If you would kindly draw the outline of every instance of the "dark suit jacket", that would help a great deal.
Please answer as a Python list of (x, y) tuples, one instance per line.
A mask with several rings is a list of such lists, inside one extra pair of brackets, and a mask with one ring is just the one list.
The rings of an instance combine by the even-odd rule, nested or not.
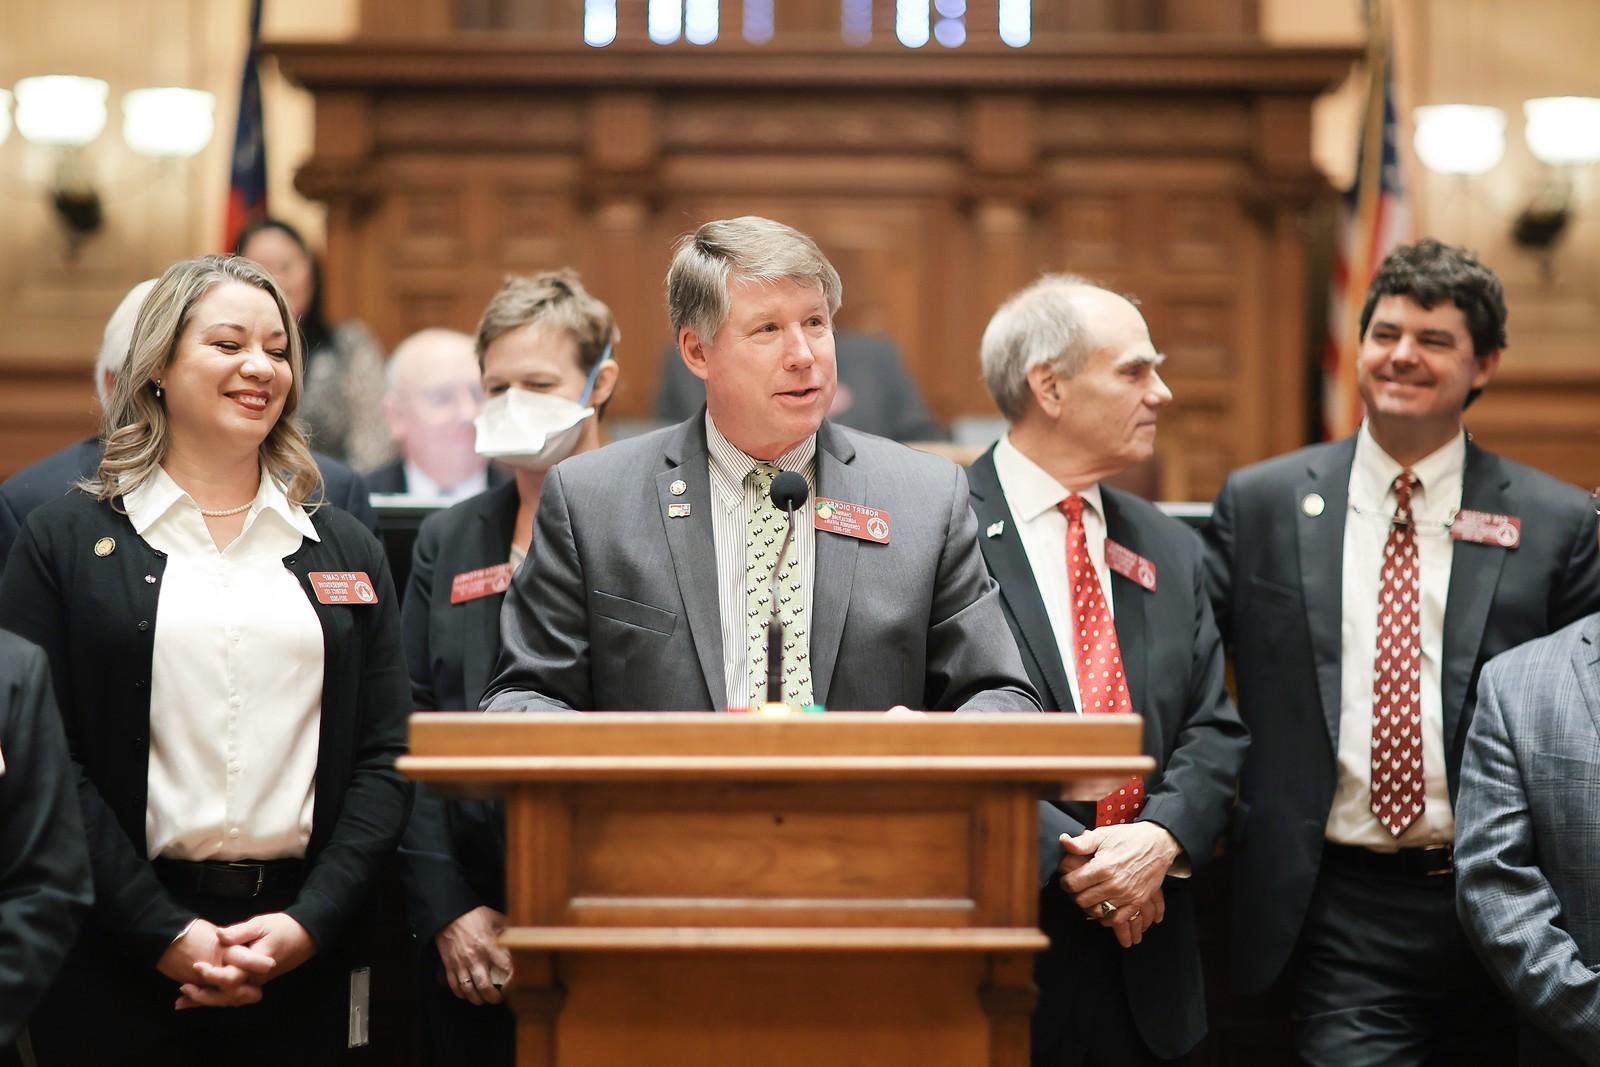
[[(503, 592), (456, 604), (449, 602), (454, 576), (508, 561), (519, 497), (515, 483), (507, 482), (426, 518), (419, 532), (402, 613), (406, 655), (410, 668), (413, 706), (419, 710), (475, 710), (493, 674), (500, 647), (500, 614)], [(482, 904), (504, 911), (504, 808), (497, 801), (445, 800), (426, 785), (418, 785), (412, 814), (401, 843), (400, 858), (413, 930), (425, 943), (456, 917)]]
[[(727, 704), (704, 418), (698, 415), (682, 424), (570, 458), (553, 468), (543, 487), (530, 556), (507, 594), (501, 622), (504, 651), (484, 703), (490, 710), (712, 710)], [(823, 532), (817, 534), (809, 635), (815, 701), (840, 710), (884, 709), (898, 704), (929, 710), (1034, 711), (1039, 707), (1009, 633), (1002, 627), (997, 591), (979, 556), (964, 474), (948, 461), (823, 421), (816, 437), (817, 496), (878, 507), (890, 516), (890, 544)], [(690, 507), (686, 517), (670, 516), (673, 505)], [(680, 480), (686, 492), (669, 491)]]
[[(76, 481), (91, 476), (98, 467), (101, 456), (101, 442), (92, 437), (77, 442), (19, 471), (0, 485), (0, 569), (4, 563), (27, 515), (39, 505), (68, 493)], [(321, 453), (312, 452), (324, 479), (325, 498), (328, 502), (349, 512), (376, 534), (377, 518), (368, 501), (368, 489), (363, 479), (345, 464)]]
[[(193, 917), (170, 897), (148, 863), (145, 830), (149, 750), (149, 686), (158, 602), (167, 558), (137, 536), (128, 517), (78, 490), (33, 511), (0, 578), (0, 624), (39, 644), (47, 653), (78, 779), (78, 795), (90, 846), (96, 903), (84, 937), (111, 938), (151, 966)], [(323, 629), (324, 676), (308, 875), (295, 903), (286, 909), (323, 948), (348, 927), (405, 822), (411, 789), (393, 767), (404, 746), (408, 698), (395, 595), (386, 561), (375, 538), (348, 513), (325, 507), (311, 516), (321, 541), (306, 539), (284, 565), (298, 577)], [(307, 574), (317, 571), (366, 571), (380, 597), (376, 606), (324, 605), (317, 601)], [(101, 558), (90, 547), (107, 535), (115, 539), (115, 551)]]
[[(1205, 534), (1210, 592), (1223, 637), (1232, 650), (1239, 705), (1253, 736), (1252, 749), (1243, 772), (1234, 827), (1232, 951), (1236, 982), (1247, 994), (1265, 990), (1281, 973), (1299, 936), (1319, 868), (1335, 784), (1340, 703), (1343, 540), (1355, 441), (1353, 437), (1299, 451), (1236, 471), (1224, 483)], [(1474, 712), (1477, 675), (1488, 658), (1600, 609), (1600, 570), (1595, 513), (1585, 492), (1477, 447), (1468, 440), (1461, 508), (1517, 516), (1523, 524), (1517, 549), (1455, 541), (1445, 613), (1442, 676), (1443, 738), (1452, 803), (1458, 788), (1463, 743)], [(1313, 492), (1324, 501), (1320, 514), (1309, 515), (1302, 501)]]
[(63, 964), (93, 899), (89, 859), (75, 792), (75, 779), (51, 686), (48, 661), (40, 649), (11, 634), (0, 632), (0, 758), (5, 762), (0, 777), (0, 1054), (10, 1047)]
[(1600, 860), (1600, 619), (1594, 614), (1554, 634), (1501, 655), (1484, 667), (1478, 688), (1479, 706), (1471, 727), (1463, 761), (1456, 848), (1458, 913), (1472, 943), (1521, 1016), (1521, 1062), (1529, 1067), (1600, 1064), (1600, 894), (1595, 887)]
[[(1225, 690), (1222, 647), (1206, 595), (1200, 542), (1189, 529), (1140, 498), (1101, 485), (1108, 537), (1154, 563), (1158, 586), (1153, 593), (1114, 572), (1112, 582), (1115, 624), (1134, 710), (1144, 717), (1144, 752), (1156, 759), (1156, 770), (1146, 778), (1147, 800), (1139, 820), (1157, 822), (1175, 836), (1195, 871), (1205, 866), (1224, 827), (1249, 737)], [(1165, 922), (1150, 928), (1139, 945), (1124, 952), (1123, 980), (1140, 1035), (1156, 1055), (1172, 1059), (1190, 1050), (1206, 1033), (1206, 1013), (1189, 880), (1168, 878), (1162, 886), (1167, 908)], [(1028, 675), (1050, 708), (1073, 711), (1066, 670), (1014, 520), (999, 483), (991, 448), (968, 469), (972, 503), (981, 530), (1003, 521), (1001, 533), (980, 538), (984, 559), (1000, 586), (1005, 619), (1017, 639)], [(1054, 873), (1061, 857), (1060, 834), (1080, 835), (1094, 820), (1092, 803), (1040, 805), (1039, 870), (1042, 922), (1057, 952), (1062, 923), (1083, 924), (1082, 912), (1055, 883)]]
[[(369, 491), (376, 494), (404, 494), (409, 491), (404, 456), (366, 472), (363, 476)], [(511, 473), (503, 466), (497, 463), (490, 463), (487, 467), (487, 487), (491, 489), (511, 481)]]
[[(905, 371), (896, 345), (886, 337), (840, 330), (835, 336), (839, 390), (830, 419), (840, 425), (900, 441), (941, 441), (949, 436), (930, 415), (915, 381)], [(655, 417), (674, 422), (683, 421), (702, 409), (706, 401), (704, 383), (687, 370), (675, 344), (669, 344), (662, 352), (662, 383), (655, 402)]]

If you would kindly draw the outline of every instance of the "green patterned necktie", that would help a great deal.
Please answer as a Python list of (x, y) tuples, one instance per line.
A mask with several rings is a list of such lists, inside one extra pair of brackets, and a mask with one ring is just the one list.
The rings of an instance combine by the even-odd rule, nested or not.
[[(757, 498), (747, 527), (745, 555), (749, 697), (752, 707), (765, 702), (767, 679), (767, 622), (771, 615), (771, 579), (787, 525), (787, 516), (774, 505), (770, 497), (772, 481), (780, 472), (776, 466), (762, 462), (746, 478), (754, 483)], [(778, 578), (779, 617), (783, 625), (783, 702), (797, 707), (811, 704), (812, 687), (804, 609), (804, 579), (797, 561), (797, 543), (791, 542)]]

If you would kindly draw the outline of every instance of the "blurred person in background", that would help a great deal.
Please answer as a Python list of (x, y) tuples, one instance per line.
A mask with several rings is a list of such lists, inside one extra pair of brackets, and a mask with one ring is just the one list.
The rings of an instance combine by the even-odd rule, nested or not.
[(244, 228), (233, 250), (267, 268), (286, 295), (304, 336), (306, 366), (301, 407), (297, 415), (313, 446), (361, 471), (374, 468), (391, 459), (394, 449), (384, 420), (380, 398), (384, 393), (383, 352), (367, 328), (354, 320), (331, 325), (325, 317), (319, 264), (302, 234), (283, 220), (265, 218)]
[[(515, 479), (429, 517), (420, 529), (403, 612), (403, 627), (415, 708), (426, 710), (475, 709), (493, 673), (500, 648), (500, 607), (512, 572), (528, 552), (540, 493), (549, 468), (566, 457), (600, 447), (599, 419), (621, 373), (611, 353), (620, 336), (611, 313), (569, 270), (508, 279), (481, 316), (476, 345), (487, 402), (479, 440), (515, 469)], [(511, 956), (495, 942), (505, 923), (504, 823), (502, 805), (491, 801), (447, 801), (421, 785), (400, 852), (413, 926), (422, 946), (420, 979), (428, 1052), (432, 1064), (510, 1064), (513, 1051), (513, 1018), (499, 991), (511, 973)]]
[(475, 420), (483, 408), (484, 396), (473, 338), (457, 331), (430, 327), (412, 335), (397, 345), (388, 362), (384, 413), (391, 434), (403, 454), (391, 462), (365, 474), (370, 491), (453, 502), (466, 499), (510, 478), (504, 468), (491, 466), (475, 449)]

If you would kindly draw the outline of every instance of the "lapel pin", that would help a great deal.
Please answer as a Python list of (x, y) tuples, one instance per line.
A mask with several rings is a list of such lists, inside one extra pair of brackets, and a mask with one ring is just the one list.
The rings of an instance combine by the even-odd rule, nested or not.
[(157, 579), (152, 575), (148, 574), (144, 576), (144, 580), (146, 584), (156, 584)]
[(116, 545), (114, 538), (107, 536), (99, 539), (94, 543), (93, 550), (96, 556), (104, 558), (109, 556), (114, 552)]
[(1325, 500), (1320, 494), (1313, 492), (1305, 495), (1301, 502), (1301, 510), (1306, 516), (1314, 518), (1319, 516), (1325, 511)]
[(685, 518), (690, 516), (691, 512), (691, 505), (688, 503), (670, 503), (667, 510), (669, 518)]
[(989, 525), (986, 530), (986, 536), (991, 539), (999, 538), (1003, 534), (1005, 524), (1003, 520), (997, 521)]
[(681, 480), (674, 480), (669, 486), (669, 493), (674, 496), (683, 496), (687, 489), (686, 481)]

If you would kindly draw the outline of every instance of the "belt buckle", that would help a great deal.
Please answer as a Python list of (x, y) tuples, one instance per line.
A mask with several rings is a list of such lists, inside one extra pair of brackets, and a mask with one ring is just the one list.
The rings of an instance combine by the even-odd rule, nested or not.
[(1436, 846), (1423, 851), (1440, 853), (1442, 865), (1434, 869), (1429, 869), (1423, 872), (1425, 877), (1441, 877), (1453, 874), (1453, 848), (1448, 845), (1443, 846)]
[(257, 897), (263, 892), (265, 870), (265, 864), (259, 863), (229, 862), (228, 866), (237, 871), (254, 871), (255, 883), (248, 895), (251, 899)]

